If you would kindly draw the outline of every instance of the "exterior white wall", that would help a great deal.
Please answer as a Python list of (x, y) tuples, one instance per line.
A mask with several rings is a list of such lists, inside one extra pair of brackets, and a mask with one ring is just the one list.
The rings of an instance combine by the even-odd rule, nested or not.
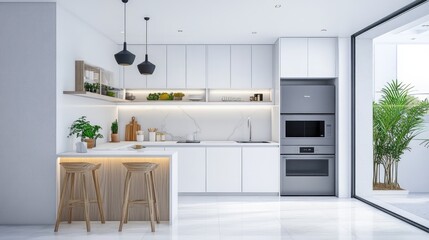
[(55, 137), (56, 97), (55, 64), (56, 60), (55, 13), (55, 3), (0, 3), (0, 94), (1, 98), (0, 105), (1, 112), (0, 119), (0, 131), (2, 135), (0, 142), (0, 224), (51, 224), (55, 219)]
[[(428, 45), (416, 44), (403, 46), (402, 44), (390, 43), (374, 43), (374, 95), (377, 102), (381, 95), (380, 90), (389, 82), (393, 79), (397, 79), (402, 82), (414, 86), (413, 92), (420, 93), (427, 93), (428, 91), (426, 78), (428, 78), (426, 71), (425, 64), (427, 67), (427, 53)], [(425, 132), (417, 136), (410, 144), (410, 151), (406, 151), (401, 157), (399, 168), (399, 183), (401, 187), (412, 192), (429, 192), (429, 179), (425, 177), (429, 169), (429, 163), (427, 156), (429, 149), (422, 145), (422, 139), (429, 139), (429, 116), (425, 116)], [(427, 95), (419, 95), (419, 97), (427, 97)], [(383, 172), (381, 172), (381, 177), (383, 176)]]
[(375, 43), (374, 46), (374, 84), (373, 82), (374, 88), (374, 99), (378, 100), (381, 95), (381, 91), (385, 84), (393, 80), (398, 78), (397, 71), (397, 45), (393, 44)]
[(63, 94), (63, 90), (74, 90), (75, 74), (75, 60), (83, 60), (93, 65), (98, 66), (115, 73), (115, 78), (119, 79), (119, 67), (116, 63), (113, 56), (119, 49), (118, 45), (91, 27), (71, 13), (61, 7), (60, 2), (57, 6), (57, 153), (67, 151), (73, 149), (74, 138), (66, 138), (69, 132), (69, 128), (73, 121), (82, 116), (86, 116), (91, 123), (99, 125), (103, 128), (101, 132), (104, 136), (103, 140), (98, 138), (97, 143), (108, 142), (110, 135), (110, 125), (117, 117), (117, 107), (108, 102)]
[(373, 160), (372, 135), (372, 112), (373, 90), (373, 40), (365, 38), (356, 38), (356, 81), (355, 85), (356, 97), (355, 108), (356, 116), (355, 121), (356, 140), (355, 144), (356, 150), (356, 195), (363, 197), (370, 196), (372, 192)]

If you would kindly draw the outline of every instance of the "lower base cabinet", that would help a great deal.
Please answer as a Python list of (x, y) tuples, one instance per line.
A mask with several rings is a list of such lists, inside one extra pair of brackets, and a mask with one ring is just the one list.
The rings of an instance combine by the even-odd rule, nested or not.
[(207, 149), (207, 192), (241, 192), (241, 147), (211, 147)]
[(178, 154), (178, 192), (192, 192), (196, 193), (201, 192), (206, 192), (206, 148), (202, 147), (175, 147), (173, 148), (166, 148), (166, 151), (176, 151)]
[(279, 193), (280, 166), (279, 161), (279, 147), (167, 147), (165, 148), (155, 147), (144, 148), (148, 151), (176, 151), (178, 154), (178, 191), (181, 193), (203, 193), (207, 192), (214, 193), (238, 193), (242, 192), (249, 193)]
[(280, 170), (279, 161), (279, 148), (252, 148), (248, 147), (242, 149), (242, 172), (243, 176), (242, 178), (243, 184), (242, 182), (243, 187), (242, 191), (251, 193), (264, 192), (279, 192), (279, 174)]

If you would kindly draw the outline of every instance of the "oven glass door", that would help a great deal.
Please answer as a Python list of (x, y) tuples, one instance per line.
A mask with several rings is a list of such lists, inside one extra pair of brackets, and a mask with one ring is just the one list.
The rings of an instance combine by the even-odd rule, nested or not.
[(285, 170), (286, 176), (329, 176), (329, 160), (327, 159), (305, 159), (307, 160), (299, 159), (286, 159), (286, 168)]

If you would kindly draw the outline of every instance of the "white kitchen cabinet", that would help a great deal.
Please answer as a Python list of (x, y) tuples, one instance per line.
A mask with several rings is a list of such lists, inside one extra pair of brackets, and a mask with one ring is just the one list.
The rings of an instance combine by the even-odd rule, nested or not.
[(266, 192), (276, 193), (279, 192), (279, 177), (280, 173), (279, 166), (279, 147), (243, 147), (242, 152), (242, 156), (243, 192), (259, 193)]
[(140, 74), (137, 68), (137, 65), (144, 61), (144, 57), (145, 49), (144, 45), (128, 45), (126, 49), (136, 55), (135, 61), (134, 61), (133, 65), (122, 67), (123, 69), (123, 84), (124, 88), (130, 89), (139, 88), (146, 88), (146, 76)]
[[(151, 75), (147, 75), (147, 88), (158, 89), (163, 89), (167, 87), (166, 80), (167, 58), (166, 53), (167, 55), (167, 50), (166, 45), (148, 45), (148, 53), (149, 61), (155, 65), (156, 65), (156, 67), (153, 74)], [(136, 63), (139, 64), (140, 62)]]
[(207, 151), (207, 192), (241, 192), (241, 147), (208, 147), (206, 151)]
[(206, 45), (187, 45), (186, 48), (186, 88), (206, 88)]
[(230, 49), (231, 49), (230, 45), (207, 45), (207, 74), (208, 88), (218, 88), (225, 89), (231, 87), (231, 60)]
[(281, 78), (292, 78), (307, 77), (308, 55), (307, 49), (308, 45), (308, 38), (282, 38), (280, 41), (281, 46), (280, 53), (281, 70), (280, 68)]
[(165, 150), (178, 152), (178, 192), (206, 192), (206, 147), (170, 147)]
[(282, 38), (280, 43), (281, 47), (280, 52), (280, 68), (281, 78), (332, 78), (336, 77), (336, 70), (337, 40), (334, 38)]
[(186, 45), (167, 45), (167, 88), (174, 88), (178, 89), (182, 88), (186, 88)]
[(252, 68), (251, 70), (252, 74), (251, 87), (254, 89), (268, 89), (272, 88), (273, 84), (273, 45), (252, 45), (252, 52), (251, 56)]
[(252, 72), (252, 45), (232, 45), (231, 48), (231, 88), (246, 89), (251, 89)]
[(337, 52), (336, 50), (337, 46), (337, 42), (335, 38), (308, 38), (308, 77), (313, 78), (334, 78), (336, 75), (336, 58)]

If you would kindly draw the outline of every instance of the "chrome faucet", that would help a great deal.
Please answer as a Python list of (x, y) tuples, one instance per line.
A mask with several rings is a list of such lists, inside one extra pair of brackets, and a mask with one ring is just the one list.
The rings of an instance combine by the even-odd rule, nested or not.
[(252, 141), (252, 130), (251, 117), (248, 117), (247, 122), (247, 123), (249, 130), (249, 141)]

